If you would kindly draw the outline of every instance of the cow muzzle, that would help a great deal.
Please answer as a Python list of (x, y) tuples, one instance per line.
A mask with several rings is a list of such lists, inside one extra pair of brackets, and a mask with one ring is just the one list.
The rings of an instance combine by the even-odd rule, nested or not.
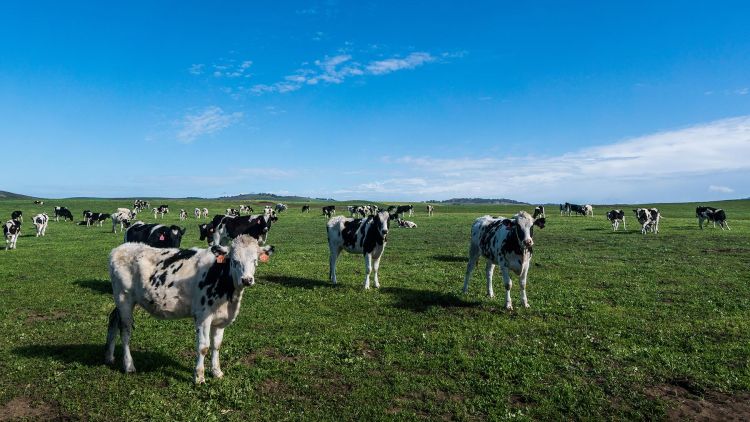
[(532, 247), (533, 245), (533, 240), (532, 238), (528, 238), (523, 241), (525, 247)]
[(243, 285), (246, 286), (250, 286), (254, 285), (255, 281), (254, 282), (254, 277), (243, 277), (241, 280)]

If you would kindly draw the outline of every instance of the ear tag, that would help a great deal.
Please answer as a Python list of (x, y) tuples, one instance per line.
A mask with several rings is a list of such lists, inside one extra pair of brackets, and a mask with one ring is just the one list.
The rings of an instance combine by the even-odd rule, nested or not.
[(159, 238), (160, 241), (164, 241), (165, 239), (165, 237), (162, 233)]
[(221, 264), (223, 264), (225, 261), (225, 255), (218, 255), (216, 258), (216, 263)]
[(269, 255), (266, 253), (262, 253), (259, 258), (260, 261), (264, 263), (269, 261)]

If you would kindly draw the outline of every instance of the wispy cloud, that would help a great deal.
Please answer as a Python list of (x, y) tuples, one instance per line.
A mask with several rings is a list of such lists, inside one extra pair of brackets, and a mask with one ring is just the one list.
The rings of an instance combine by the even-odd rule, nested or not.
[(197, 75), (201, 75), (205, 66), (204, 64), (193, 64), (189, 67), (188, 71), (190, 74)]
[(750, 94), (750, 88), (746, 87), (744, 87), (734, 91), (734, 94), (739, 95), (747, 95), (749, 92)]
[(197, 113), (186, 114), (179, 123), (180, 129), (177, 134), (177, 139), (182, 142), (189, 143), (202, 136), (212, 134), (220, 131), (232, 125), (240, 120), (243, 116), (243, 112), (237, 112), (227, 113), (218, 106), (210, 106)]
[[(539, 201), (561, 200), (572, 195), (586, 195), (590, 200), (621, 197), (625, 191), (631, 194), (657, 194), (661, 188), (666, 196), (678, 184), (688, 189), (706, 178), (728, 173), (747, 174), (750, 168), (750, 115), (671, 131), (667, 131), (576, 151), (556, 156), (474, 157), (437, 158), (428, 156), (385, 157), (382, 161), (390, 177), (359, 184), (339, 191), (355, 194), (388, 193), (415, 197), (480, 195), (487, 196), (499, 195)], [(734, 192), (730, 187), (713, 185), (709, 191), (727, 194)]]
[(427, 63), (435, 61), (435, 58), (428, 53), (422, 52), (410, 53), (406, 58), (391, 58), (384, 60), (373, 61), (366, 66), (368, 73), (376, 75), (380, 75), (394, 72), (399, 70), (408, 69), (412, 69)]

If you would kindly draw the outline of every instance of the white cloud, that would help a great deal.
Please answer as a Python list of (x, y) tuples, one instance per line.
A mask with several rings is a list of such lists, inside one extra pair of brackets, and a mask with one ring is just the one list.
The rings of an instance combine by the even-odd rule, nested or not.
[(390, 58), (385, 60), (373, 61), (366, 66), (366, 70), (370, 73), (376, 75), (381, 75), (405, 69), (411, 69), (436, 60), (429, 53), (421, 52), (410, 53), (406, 58)]
[(188, 70), (190, 74), (197, 75), (203, 74), (203, 70), (205, 66), (204, 64), (192, 64)]
[(201, 136), (216, 133), (232, 125), (241, 119), (244, 113), (240, 112), (227, 113), (217, 106), (210, 106), (199, 112), (194, 114), (186, 114), (180, 123), (181, 127), (177, 134), (177, 139), (182, 142), (189, 143)]
[[(415, 198), (477, 195), (514, 197), (518, 199), (545, 201), (565, 200), (573, 195), (584, 196), (591, 201), (622, 197), (626, 194), (663, 196), (672, 194), (675, 185), (694, 192), (694, 186), (707, 176), (733, 172), (748, 181), (750, 163), (750, 115), (711, 122), (706, 124), (634, 138), (611, 144), (588, 148), (556, 156), (476, 157), (439, 158), (429, 156), (392, 158), (383, 158), (384, 166), (393, 166), (389, 179), (367, 182), (345, 192), (352, 193), (397, 193)], [(711, 186), (710, 191), (728, 194), (734, 191), (722, 186)], [(393, 178), (394, 172), (399, 172), (403, 178)]]
[(731, 188), (726, 186), (714, 185), (710, 185), (708, 189), (708, 190), (712, 192), (727, 193), (731, 193), (735, 190)]
[(740, 95), (748, 95), (746, 94), (750, 93), (750, 88), (746, 87), (742, 88), (741, 88), (734, 91), (735, 94)]

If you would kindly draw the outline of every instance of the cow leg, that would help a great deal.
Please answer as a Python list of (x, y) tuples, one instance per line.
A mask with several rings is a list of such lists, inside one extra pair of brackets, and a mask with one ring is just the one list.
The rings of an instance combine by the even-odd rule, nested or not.
[(493, 272), (494, 274), (495, 264), (490, 260), (488, 260), (485, 269), (487, 285), (487, 293), (490, 298), (494, 298), (494, 294), (492, 282)]
[(114, 363), (114, 353), (116, 340), (117, 336), (121, 323), (119, 312), (116, 306), (109, 316), (108, 332), (107, 337), (105, 348), (105, 364), (110, 365)]
[(370, 276), (372, 269), (372, 254), (370, 253), (366, 253), (365, 255), (364, 253), (365, 271), (365, 275), (364, 288), (369, 290), (370, 286)]
[(133, 311), (134, 305), (121, 298), (116, 304), (120, 319), (120, 333), (123, 350), (123, 368), (126, 373), (132, 373), (136, 371), (130, 351), (129, 344), (132, 331), (133, 321)]
[(463, 288), (462, 290), (465, 295), (468, 291), (468, 288), (471, 277), (476, 264), (479, 257), (479, 246), (471, 242), (469, 252), (469, 263), (468, 261), (465, 277)]
[(503, 277), (504, 284), (506, 292), (506, 310), (513, 310), (512, 302), (511, 298), (510, 291), (512, 287), (512, 282), (507, 268), (501, 265), (501, 269)]
[(205, 383), (205, 372), (204, 361), (209, 349), (210, 343), (211, 319), (207, 318), (200, 320), (196, 317), (196, 355), (197, 353), (194, 375), (194, 380), (195, 384), (200, 384)]
[(379, 266), (380, 260), (380, 256), (376, 257), (378, 258), (373, 259), (372, 265), (374, 272), (374, 285), (375, 289), (380, 287), (378, 275)]
[(224, 328), (213, 326), (211, 328), (211, 370), (213, 377), (218, 378), (222, 378), (224, 374), (221, 370), (220, 366), (219, 355), (219, 350), (221, 346), (223, 340)]
[(521, 293), (521, 300), (525, 308), (529, 308), (526, 291), (527, 277), (530, 262), (528, 261), (523, 264), (521, 273), (519, 277), (519, 281)]
[(338, 248), (330, 247), (329, 272), (329, 279), (333, 284), (337, 284), (336, 269), (336, 263), (341, 250)]

